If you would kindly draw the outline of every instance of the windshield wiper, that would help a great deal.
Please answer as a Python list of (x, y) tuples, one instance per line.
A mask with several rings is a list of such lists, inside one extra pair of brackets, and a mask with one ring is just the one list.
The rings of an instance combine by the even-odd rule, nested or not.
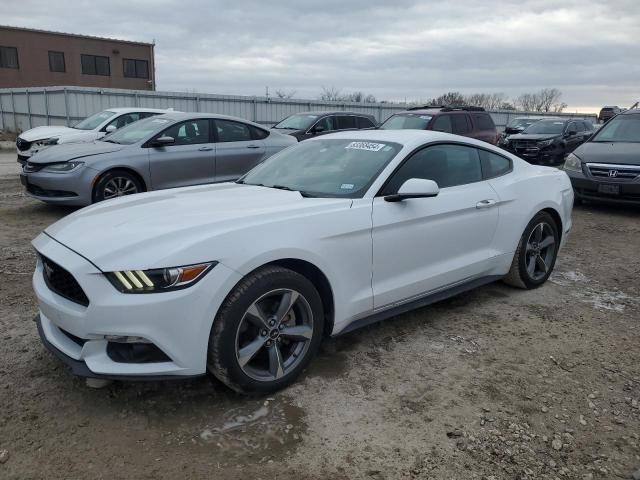
[(115, 141), (111, 139), (107, 139), (105, 140), (101, 140), (104, 142), (112, 143), (116, 144), (120, 144), (120, 142)]
[(278, 185), (272, 185), (271, 188), (272, 188), (289, 191), (295, 191), (299, 193), (302, 197), (309, 198), (315, 198), (315, 196), (307, 192), (301, 190), (297, 190), (289, 187), (288, 186)]

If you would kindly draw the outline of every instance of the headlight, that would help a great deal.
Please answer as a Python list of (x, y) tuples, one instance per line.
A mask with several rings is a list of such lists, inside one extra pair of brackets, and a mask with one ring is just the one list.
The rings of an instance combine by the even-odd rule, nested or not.
[(52, 138), (48, 138), (35, 141), (34, 144), (40, 146), (50, 146), (58, 144), (60, 139), (57, 137), (50, 137)]
[(73, 170), (79, 167), (84, 164), (84, 162), (76, 161), (70, 161), (68, 162), (56, 163), (50, 164), (44, 167), (41, 171), (45, 172), (54, 173), (65, 173)]
[(545, 147), (549, 146), (553, 143), (555, 139), (548, 139), (550, 140), (539, 141), (538, 144), (539, 147)]
[(579, 172), (582, 172), (582, 164), (581, 160), (574, 154), (572, 153), (567, 156), (563, 169), (573, 171)]
[(196, 283), (211, 269), (218, 263), (216, 262), (198, 264), (178, 267), (144, 270), (146, 271), (136, 270), (118, 271), (105, 273), (106, 276), (116, 289), (123, 293), (152, 293), (175, 290), (186, 288)]

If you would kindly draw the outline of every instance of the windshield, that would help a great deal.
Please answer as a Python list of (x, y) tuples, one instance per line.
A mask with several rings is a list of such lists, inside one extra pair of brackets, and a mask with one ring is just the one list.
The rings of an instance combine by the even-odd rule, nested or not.
[(157, 117), (151, 117), (133, 123), (114, 132), (102, 138), (102, 141), (127, 145), (132, 144), (145, 139), (149, 137), (170, 124), (171, 120)]
[(640, 114), (628, 114), (624, 115), (619, 115), (615, 117), (599, 129), (591, 141), (598, 142), (631, 142), (636, 143), (640, 142)]
[(281, 129), (307, 130), (319, 117), (318, 115), (304, 114), (296, 114), (290, 116), (286, 118), (272, 128)]
[(517, 118), (512, 120), (507, 124), (507, 128), (516, 128), (520, 127), (525, 128), (538, 121), (538, 119), (533, 119), (521, 118), (519, 119)]
[(116, 115), (116, 112), (108, 111), (102, 111), (91, 116), (83, 120), (74, 126), (73, 128), (83, 130), (93, 130), (100, 126), (103, 122)]
[(561, 121), (545, 120), (541, 120), (532, 124), (528, 127), (521, 133), (526, 134), (561, 134), (564, 128), (565, 122)]
[(429, 122), (434, 117), (427, 115), (406, 113), (408, 114), (396, 114), (386, 120), (380, 127), (380, 129), (398, 130), (403, 129), (416, 129), (425, 130)]
[(320, 139), (300, 143), (281, 151), (253, 169), (238, 182), (241, 183), (294, 190), (309, 196), (344, 198), (361, 198), (381, 171), (402, 148), (400, 144), (370, 140), (338, 139)]

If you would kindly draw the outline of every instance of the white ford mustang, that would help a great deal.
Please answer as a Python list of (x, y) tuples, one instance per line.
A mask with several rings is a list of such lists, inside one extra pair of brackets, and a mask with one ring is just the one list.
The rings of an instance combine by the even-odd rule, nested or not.
[(151, 192), (107, 201), (75, 212), (46, 229), (32, 242), (39, 255), (33, 282), (40, 309), (36, 322), (44, 344), (80, 376), (126, 379), (166, 379), (210, 373), (238, 392), (269, 392), (291, 383), (310, 361), (324, 335), (336, 335), (499, 279), (522, 288), (537, 288), (549, 278), (559, 250), (571, 228), (572, 190), (568, 176), (560, 170), (532, 165), (486, 143), (444, 133), (406, 130), (402, 131), (353, 131), (328, 135), (292, 146), (252, 170), (237, 182)]

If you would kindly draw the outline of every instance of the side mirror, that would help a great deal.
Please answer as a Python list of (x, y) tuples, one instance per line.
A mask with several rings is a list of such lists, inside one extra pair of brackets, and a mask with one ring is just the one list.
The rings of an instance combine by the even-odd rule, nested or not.
[(314, 134), (319, 133), (321, 133), (325, 131), (325, 129), (324, 127), (320, 125), (316, 125), (312, 130), (312, 131)]
[(117, 127), (114, 125), (108, 125), (105, 130), (107, 134), (110, 133), (111, 133), (117, 130)]
[(160, 137), (159, 137), (153, 141), (153, 146), (160, 147), (170, 145), (174, 143), (175, 143), (175, 139), (173, 137), (167, 136), (162, 136)]
[(439, 188), (436, 182), (432, 180), (425, 179), (411, 178), (404, 182), (399, 189), (397, 194), (388, 195), (384, 197), (384, 200), (390, 202), (398, 202), (412, 198), (425, 198), (434, 197), (439, 194)]

